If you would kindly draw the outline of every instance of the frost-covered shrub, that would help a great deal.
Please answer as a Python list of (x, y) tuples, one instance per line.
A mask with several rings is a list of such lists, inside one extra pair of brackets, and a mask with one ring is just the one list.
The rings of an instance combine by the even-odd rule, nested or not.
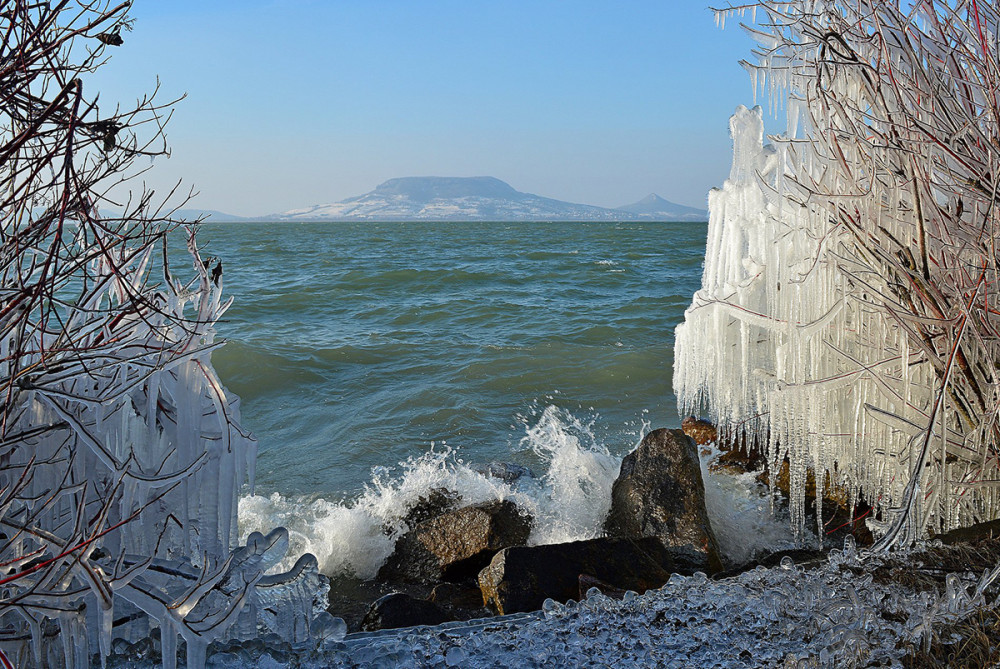
[(292, 641), (307, 640), (313, 595), (320, 590), (314, 558), (306, 556), (288, 576), (263, 576), (284, 554), (288, 533), (280, 529), (237, 547), (236, 506), (239, 487), (253, 477), (256, 443), (239, 425), (239, 401), (223, 388), (211, 365), (215, 323), (228, 305), (221, 300), (221, 266), (202, 259), (191, 231), (186, 266), (179, 271), (167, 261), (166, 237), (174, 226), (152, 203), (152, 193), (127, 194), (135, 158), (163, 154), (163, 108), (148, 97), (128, 111), (100, 104), (85, 83), (131, 26), (125, 14), (131, 3), (11, 0), (0, 13), (0, 403), (0, 651), (18, 666), (89, 666), (91, 653), (110, 654), (113, 635), (133, 641), (159, 625), (164, 666), (174, 666), (178, 634), (187, 644), (188, 667), (203, 664), (206, 645), (222, 635), (256, 635), (263, 602), (292, 607), (269, 627)]
[(755, 64), (747, 64), (755, 87), (787, 111), (788, 131), (764, 144), (760, 109), (738, 110), (731, 123), (735, 148), (732, 172), (724, 187), (710, 194), (711, 215), (703, 283), (677, 332), (675, 386), (683, 408), (689, 411), (704, 407), (730, 431), (755, 433), (766, 440), (770, 461), (791, 460), (792, 518), (802, 528), (807, 468), (824, 473), (880, 508), (884, 545), (998, 516), (998, 491), (1000, 316), (997, 190), (1000, 185), (1000, 85), (998, 16), (995, 4), (970, 0), (890, 2), (803, 0), (796, 2), (764, 2), (721, 10), (718, 19), (754, 12)]

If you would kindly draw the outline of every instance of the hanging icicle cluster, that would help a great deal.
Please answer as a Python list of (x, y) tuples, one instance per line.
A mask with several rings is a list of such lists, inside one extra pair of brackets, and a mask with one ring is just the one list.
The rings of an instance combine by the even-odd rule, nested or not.
[(746, 63), (755, 87), (787, 110), (788, 130), (764, 146), (762, 110), (740, 108), (731, 121), (735, 157), (729, 181), (710, 195), (710, 220), (703, 283), (677, 332), (675, 387), (683, 411), (706, 409), (725, 429), (763, 439), (772, 463), (790, 460), (792, 522), (803, 529), (807, 470), (830, 478), (880, 508), (882, 546), (1000, 516), (1000, 420), (1000, 294), (997, 193), (1000, 183), (1000, 39), (996, 4), (971, 0), (900, 2), (802, 0), (797, 2), (764, 2), (718, 11), (718, 17), (755, 10), (756, 64)]
[[(103, 114), (94, 95), (85, 95), (85, 82), (131, 25), (124, 15), (130, 4), (13, 1), (0, 14), (0, 309), (0, 649), (16, 666), (90, 666), (92, 653), (108, 656), (113, 635), (134, 641), (159, 626), (164, 667), (175, 667), (178, 636), (186, 642), (187, 667), (203, 666), (207, 644), (218, 638), (257, 636), (260, 624), (291, 641), (307, 640), (315, 597), (322, 597), (315, 558), (306, 555), (289, 575), (263, 576), (285, 554), (288, 533), (282, 528), (237, 547), (236, 517), (238, 488), (253, 477), (256, 443), (239, 426), (239, 401), (224, 390), (210, 363), (215, 323), (228, 305), (221, 301), (221, 267), (201, 258), (192, 231), (187, 244), (194, 270), (192, 280), (180, 280), (167, 263), (167, 236), (173, 225), (150, 205), (151, 192), (125, 203), (112, 202), (137, 157), (163, 154), (162, 107), (145, 98), (134, 109)], [(152, 139), (140, 140), (136, 130), (152, 128)]]

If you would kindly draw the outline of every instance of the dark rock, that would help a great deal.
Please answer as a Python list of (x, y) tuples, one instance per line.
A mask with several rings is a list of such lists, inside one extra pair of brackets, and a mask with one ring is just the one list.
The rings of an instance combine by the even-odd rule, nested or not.
[(463, 583), (459, 584), (446, 582), (436, 585), (428, 599), (438, 605), (456, 620), (464, 620), (487, 617), (492, 614), (484, 604), (482, 593), (478, 586), (470, 583)]
[(482, 608), (484, 604), (481, 592), (479, 588), (471, 585), (451, 583), (446, 582), (436, 585), (429, 596), (429, 600), (443, 607), (465, 608), (470, 609)]
[(415, 598), (403, 593), (390, 593), (380, 598), (373, 603), (361, 624), (362, 631), (373, 631), (383, 629), (392, 629), (422, 625), (436, 625), (450, 620), (449, 616), (435, 603)]
[(448, 512), (420, 523), (398, 541), (392, 554), (379, 572), (379, 579), (389, 581), (397, 580), (422, 582), (457, 581), (475, 576), (490, 560), (495, 553), (505, 547), (523, 545), (530, 534), (531, 523), (518, 509), (513, 502), (505, 500), (467, 507)]
[(943, 534), (934, 535), (933, 538), (941, 541), (947, 545), (953, 545), (961, 543), (974, 544), (991, 541), (1000, 537), (1000, 519), (998, 519), (956, 529)]
[(614, 599), (621, 600), (627, 591), (611, 585), (601, 580), (586, 574), (580, 574), (578, 578), (579, 592), (579, 601), (586, 599), (588, 593), (592, 588), (596, 588), (604, 595)]
[(473, 465), (472, 469), (477, 472), (488, 478), (495, 478), (510, 484), (522, 478), (536, 478), (532, 470), (526, 467), (512, 463), (495, 461), (484, 464)]
[(375, 580), (362, 580), (346, 574), (342, 574), (331, 578), (327, 612), (344, 620), (350, 633), (360, 631), (362, 622), (371, 607), (371, 603), (382, 596), (394, 592), (402, 592), (418, 599), (424, 599), (430, 594), (430, 586), (416, 583), (396, 584), (385, 583)]
[(443, 488), (432, 488), (426, 496), (420, 495), (417, 500), (407, 511), (402, 520), (408, 528), (412, 528), (422, 522), (441, 515), (458, 507), (461, 502), (461, 497), (456, 493)]
[(774, 568), (780, 566), (782, 558), (789, 557), (798, 566), (808, 569), (825, 564), (827, 560), (827, 551), (810, 549), (784, 549), (753, 560), (738, 567), (714, 574), (712, 578), (718, 580), (734, 577), (761, 566), (767, 568)]
[(646, 435), (639, 447), (624, 458), (612, 491), (612, 506), (605, 524), (608, 536), (629, 538), (656, 537), (667, 547), (683, 549), (707, 574), (722, 570), (716, 539), (712, 531), (705, 504), (705, 494), (695, 442), (680, 430), (658, 429)]
[(547, 597), (562, 602), (579, 596), (581, 574), (586, 574), (615, 588), (640, 592), (659, 587), (665, 583), (672, 572), (691, 574), (698, 569), (685, 549), (667, 549), (657, 537), (639, 539), (601, 538), (560, 544), (508, 548), (500, 551), (479, 575), (479, 584), (488, 608), (499, 614), (538, 610)]

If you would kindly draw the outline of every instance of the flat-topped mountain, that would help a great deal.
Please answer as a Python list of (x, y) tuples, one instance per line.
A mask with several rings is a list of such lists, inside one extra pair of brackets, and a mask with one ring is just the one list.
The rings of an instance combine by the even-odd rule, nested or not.
[(465, 221), (543, 221), (688, 220), (707, 220), (706, 212), (693, 218), (688, 212), (700, 211), (659, 200), (680, 210), (681, 218), (661, 218), (643, 213), (571, 203), (518, 191), (505, 182), (492, 177), (406, 177), (388, 180), (366, 194), (333, 203), (292, 210), (273, 216), (275, 220), (305, 221), (366, 220), (395, 221), (421, 220), (436, 221), (446, 220)]
[(501, 180), (487, 176), (485, 177), (408, 177), (391, 179), (379, 185), (372, 193), (381, 195), (406, 198), (413, 202), (426, 203), (440, 199), (456, 199), (468, 197), (490, 198), (499, 200), (508, 199), (518, 201), (535, 196), (520, 192)]

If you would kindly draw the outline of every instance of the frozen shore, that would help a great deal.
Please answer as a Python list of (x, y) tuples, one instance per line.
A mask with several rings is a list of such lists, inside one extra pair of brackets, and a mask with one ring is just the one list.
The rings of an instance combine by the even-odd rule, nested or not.
[[(901, 667), (903, 658), (954, 622), (994, 600), (995, 570), (977, 576), (970, 571), (951, 571), (949, 565), (968, 563), (967, 548), (937, 545), (889, 555), (858, 555), (850, 545), (812, 563), (796, 564), (789, 557), (773, 568), (759, 567), (732, 577), (712, 581), (699, 573), (689, 577), (675, 576), (660, 589), (641, 596), (630, 593), (620, 602), (592, 590), (585, 601), (561, 605), (548, 601), (543, 611), (481, 620), (360, 634), (321, 639), (318, 646), (297, 648), (265, 639), (214, 647), (208, 667), (517, 667), (640, 666), (681, 667)], [(157, 665), (124, 655), (112, 658), (111, 667), (151, 667)], [(976, 549), (986, 562), (994, 558), (995, 544), (987, 549)]]

